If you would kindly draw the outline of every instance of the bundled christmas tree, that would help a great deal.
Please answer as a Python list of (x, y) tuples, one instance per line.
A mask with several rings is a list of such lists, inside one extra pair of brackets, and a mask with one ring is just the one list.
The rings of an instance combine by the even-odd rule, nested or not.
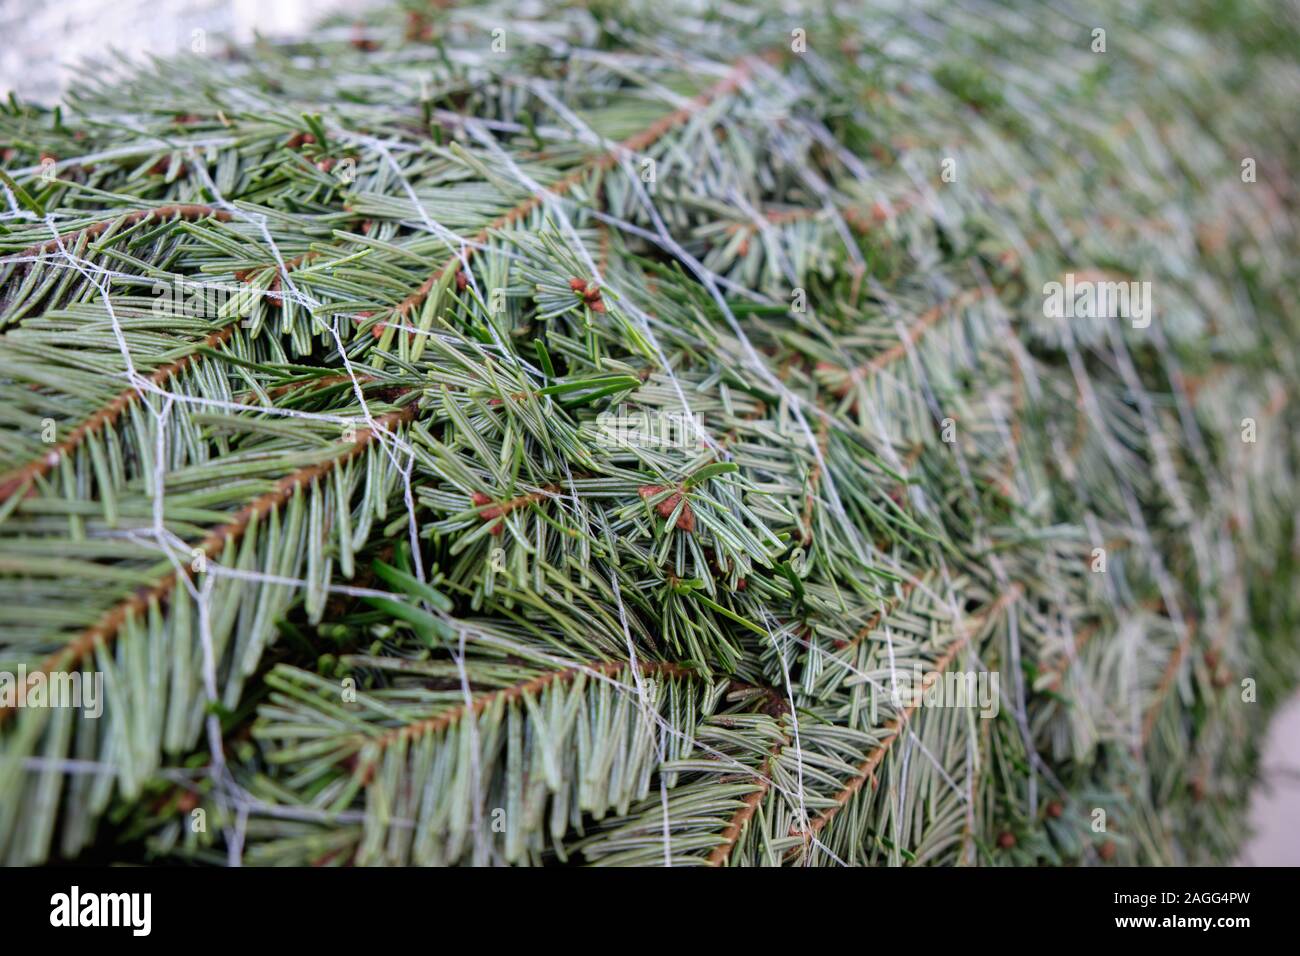
[(404, 5), (319, 29), (308, 41), (235, 48), (196, 34), (193, 53), (138, 69), (90, 63), (60, 110), (9, 102), (0, 112), (0, 393), (0, 690), (0, 860), (169, 859), (245, 864), (1051, 864), (1227, 861), (1239, 844), (1261, 726), (1297, 673), (1297, 452), (1296, 197), (1286, 167), (1298, 145), (1300, 19), (1264, 5), (1092, 3), (1069, 9), (878, 2), (710, 7), (657, 2)]

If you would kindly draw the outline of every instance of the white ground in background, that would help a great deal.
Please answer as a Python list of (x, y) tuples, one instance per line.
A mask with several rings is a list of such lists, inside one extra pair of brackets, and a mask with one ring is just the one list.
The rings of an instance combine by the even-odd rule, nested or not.
[(1262, 781), (1253, 794), (1250, 818), (1256, 834), (1243, 850), (1239, 863), (1256, 866), (1300, 866), (1300, 694), (1296, 694), (1274, 717), (1265, 746), (1262, 764)]
[[(24, 98), (53, 103), (74, 74), (73, 67), (85, 57), (103, 58), (111, 48), (131, 58), (149, 54), (161, 56), (190, 51), (196, 30), (205, 31), (205, 39), (222, 35), (238, 41), (251, 41), (255, 31), (270, 38), (300, 32), (328, 13), (365, 7), (375, 0), (0, 0), (0, 96), (12, 91)], [(1253, 797), (1250, 820), (1257, 833), (1244, 850), (1240, 862), (1246, 865), (1300, 865), (1300, 693), (1274, 718), (1263, 758), (1263, 780)]]
[(327, 14), (370, 6), (374, 0), (0, 0), (0, 93), (17, 92), (21, 97), (52, 103), (72, 76), (75, 66), (87, 57), (102, 58), (112, 49), (135, 58), (145, 54), (160, 56), (191, 52), (196, 30), (204, 31), (204, 39), (220, 36), (241, 42), (252, 41), (255, 32), (272, 38), (300, 32)]

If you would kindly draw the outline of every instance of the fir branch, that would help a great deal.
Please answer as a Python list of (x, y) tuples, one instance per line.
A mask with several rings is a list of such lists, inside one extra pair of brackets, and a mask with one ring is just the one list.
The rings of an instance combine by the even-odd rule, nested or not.
[[(299, 490), (312, 484), (363, 452), (377, 434), (386, 434), (396, 427), (412, 419), (416, 406), (412, 403), (376, 418), (372, 426), (357, 430), (357, 438), (337, 454), (321, 462), (298, 470), (279, 480), (274, 490), (257, 497), (224, 523), (214, 529), (194, 547), (206, 557), (216, 559), (228, 545), (238, 541), (249, 527), (283, 504)], [(99, 647), (111, 642), (129, 618), (143, 613), (156, 603), (163, 603), (179, 584), (181, 572), (174, 570), (142, 587), (107, 611), (94, 626), (81, 633), (66, 646), (50, 655), (39, 666), (39, 671), (48, 674), (60, 669), (78, 667)], [(0, 721), (16, 708), (12, 705), (0, 707)]]
[(449, 729), (464, 717), (471, 715), (475, 716), (499, 702), (511, 704), (527, 696), (533, 696), (554, 683), (564, 684), (572, 681), (580, 675), (613, 677), (626, 669), (649, 675), (683, 677), (694, 676), (694, 672), (684, 666), (663, 662), (647, 661), (634, 664), (616, 661), (550, 671), (508, 687), (473, 696), (466, 704), (452, 708), (434, 717), (388, 730), (381, 736), (371, 742), (377, 755), (399, 740), (406, 741), (426, 735), (438, 734)]
[[(1224, 858), (1235, 835), (1210, 828), (1252, 775), (1247, 743), (1265, 713), (1221, 692), (1230, 668), (1253, 668), (1270, 703), (1294, 680), (1296, 443), (1279, 418), (1297, 385), (1291, 283), (1295, 198), (1275, 157), (1293, 154), (1293, 64), (1214, 37), (1192, 18), (1099, 4), (1051, 21), (975, 4), (946, 6), (943, 32), (921, 11), (803, 10), (806, 50), (764, 11), (482, 5), (436, 13), (436, 43), (397, 6), (368, 12), (364, 29), (84, 78), (57, 119), (15, 103), (0, 111), (12, 203), (0, 231), (0, 599), (24, 610), (0, 623), (3, 662), (105, 676), (105, 720), (49, 709), (0, 710), (0, 857), (21, 864), (80, 853), (105, 815), (131, 818), (131, 850), (215, 863), (700, 865), (1159, 862)], [(1151, 278), (1160, 302), (1153, 326), (1046, 314), (1040, 287), (1069, 273), (1076, 279)], [(951, 672), (958, 658), (1005, 679), (999, 719), (901, 703), (886, 692), (902, 667)], [(229, 301), (196, 314), (146, 297), (158, 284), (218, 289)], [(1101, 20), (1126, 54), (1099, 61), (1080, 39)], [(1113, 812), (1104, 842), (1083, 820), (1079, 794)], [(509, 22), (509, 50), (483, 47), (483, 22)], [(201, 802), (213, 826), (195, 834), (183, 817)], [(1259, 182), (1241, 176), (1243, 143), (1259, 162)], [(95, 761), (104, 774), (67, 774), (67, 760)], [(184, 775), (184, 800), (152, 801)], [(1199, 55), (1197, 71), (1156, 68)]]
[(780, 756), (783, 750), (790, 745), (790, 736), (786, 735), (773, 744), (754, 789), (742, 798), (741, 805), (730, 819), (729, 823), (721, 835), (722, 842), (711, 851), (707, 861), (710, 866), (718, 867), (725, 866), (742, 833), (769, 792), (771, 785), (771, 766)]
[(97, 238), (110, 229), (119, 230), (140, 224), (181, 220), (196, 222), (208, 219), (229, 223), (233, 215), (227, 210), (201, 204), (188, 203), (184, 204), (171, 204), (137, 211), (95, 223), (28, 247), (15, 254), (14, 260), (30, 259), (58, 252), (70, 245), (76, 245), (79, 241)]
[[(113, 426), (131, 404), (143, 397), (140, 388), (134, 386), (124, 390), (73, 428), (69, 434), (42, 457), (0, 477), (0, 502), (23, 492), (34, 479), (45, 475), (65, 457), (71, 457), (87, 438), (99, 431)], [(203, 353), (197, 349), (153, 371), (147, 378), (148, 383), (160, 389), (202, 357)], [(204, 339), (199, 348), (215, 350), (229, 339), (238, 323), (232, 323), (213, 332)]]
[[(835, 795), (833, 805), (813, 818), (806, 828), (790, 833), (802, 840), (802, 852), (806, 853), (808, 844), (862, 788), (871, 779), (892, 746), (902, 733), (919, 705), (914, 699), (898, 717), (885, 724), (881, 731), (878, 745), (858, 767), (856, 775)], [(1022, 590), (1019, 585), (1015, 585), (987, 607), (946, 649), (930, 668), (930, 672), (938, 674), (940, 679), (975, 634), (997, 616), (1018, 600)], [(791, 849), (789, 856), (795, 856), (799, 849)]]

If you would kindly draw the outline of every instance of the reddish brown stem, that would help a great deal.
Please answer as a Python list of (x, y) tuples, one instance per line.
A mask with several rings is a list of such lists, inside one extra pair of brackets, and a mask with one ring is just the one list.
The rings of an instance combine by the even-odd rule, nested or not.
[(227, 211), (200, 204), (174, 204), (155, 208), (139, 210), (121, 217), (105, 220), (29, 247), (16, 254), (22, 258), (35, 257), (56, 251), (83, 236), (93, 238), (100, 235), (116, 223), (128, 228), (142, 222), (175, 218), (191, 221), (213, 218), (223, 222), (231, 221), (232, 215)]
[[(595, 664), (578, 666), (547, 672), (512, 686), (476, 695), (468, 703), (455, 706), (433, 717), (391, 729), (373, 740), (379, 754), (397, 741), (407, 741), (446, 730), (467, 715), (478, 715), (500, 700), (508, 704), (528, 695), (536, 695), (550, 685), (569, 683), (582, 674), (612, 677), (632, 665), (621, 661), (611, 661)], [(639, 673), (644, 674), (677, 677), (695, 676), (695, 671), (683, 665), (673, 663), (638, 661), (637, 668)], [(362, 771), (366, 783), (369, 784), (378, 753)]]
[(789, 740), (788, 735), (775, 743), (764, 761), (763, 770), (758, 779), (758, 787), (743, 798), (742, 803), (721, 835), (722, 842), (711, 851), (707, 860), (709, 866), (720, 867), (726, 864), (742, 832), (771, 788), (771, 769)]
[[(873, 778), (876, 770), (888, 754), (893, 744), (910, 720), (918, 705), (914, 700), (899, 716), (885, 725), (878, 745), (859, 766), (856, 774), (835, 796), (834, 805), (823, 811), (811, 821), (807, 830), (792, 829), (791, 836), (802, 836), (804, 845), (826, 826), (835, 816), (861, 789), (865, 783)], [(1007, 590), (980, 615), (974, 626), (967, 628), (929, 669), (942, 675), (971, 639), (987, 621), (1018, 599), (1023, 588), (1017, 583)], [(790, 851), (791, 856), (797, 854), (801, 848), (797, 847)]]

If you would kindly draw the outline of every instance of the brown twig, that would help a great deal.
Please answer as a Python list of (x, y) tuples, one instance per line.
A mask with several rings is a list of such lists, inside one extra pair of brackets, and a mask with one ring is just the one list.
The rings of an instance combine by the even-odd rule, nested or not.
[(909, 596), (916, 586), (917, 582), (913, 579), (904, 583), (901, 594), (887, 602), (887, 606), (875, 612), (863, 627), (849, 640), (836, 642), (836, 650), (855, 647), (867, 636), (878, 628), (885, 617), (895, 611)]
[(1155, 699), (1144, 715), (1141, 736), (1141, 746), (1144, 747), (1148, 743), (1166, 696), (1176, 679), (1179, 666), (1190, 648), (1198, 629), (1195, 617), (1187, 621), (1185, 633), (1171, 655), (1155, 692)]
[(760, 773), (757, 788), (743, 798), (741, 807), (736, 811), (721, 835), (722, 842), (711, 851), (707, 859), (708, 865), (718, 867), (726, 864), (742, 832), (771, 788), (771, 769), (790, 739), (788, 733), (775, 743), (764, 760), (763, 766), (764, 770)]
[(841, 398), (847, 395), (853, 386), (878, 373), (906, 355), (908, 351), (930, 328), (951, 311), (999, 292), (999, 288), (980, 288), (965, 290), (924, 312), (905, 330), (899, 342), (860, 365), (847, 369), (839, 369), (831, 363), (819, 363), (819, 370), (847, 373), (848, 379), (833, 391)]
[(26, 248), (17, 254), (17, 258), (30, 258), (57, 251), (63, 246), (82, 237), (93, 238), (100, 235), (115, 224), (130, 227), (142, 222), (174, 218), (192, 221), (213, 218), (223, 222), (231, 221), (232, 213), (211, 206), (199, 204), (175, 204), (141, 210), (108, 220), (102, 221)]
[[(535, 695), (551, 685), (568, 683), (583, 675), (595, 674), (599, 676), (612, 677), (632, 665), (622, 661), (610, 661), (596, 664), (569, 667), (561, 670), (547, 672), (508, 687), (475, 695), (469, 702), (455, 706), (435, 716), (391, 729), (371, 741), (377, 750), (365, 767), (357, 771), (362, 774), (363, 782), (368, 785), (373, 777), (373, 770), (381, 752), (398, 741), (406, 741), (445, 730), (458, 722), (467, 715), (478, 715), (498, 701), (510, 703), (528, 695)], [(678, 677), (697, 676), (695, 671), (684, 665), (666, 662), (637, 661), (637, 673)]]

